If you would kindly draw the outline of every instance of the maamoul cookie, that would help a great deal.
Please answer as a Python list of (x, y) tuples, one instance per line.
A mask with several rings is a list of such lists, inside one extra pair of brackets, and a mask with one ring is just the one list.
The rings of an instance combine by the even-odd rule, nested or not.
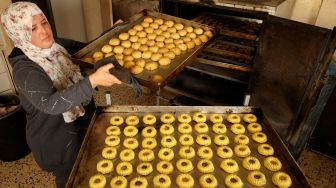
[(156, 136), (157, 131), (156, 130), (154, 127), (145, 127), (142, 131), (142, 136), (146, 138), (148, 137), (152, 137), (151, 138)]
[(281, 188), (286, 188), (291, 186), (292, 184), (292, 183), (291, 179), (289, 175), (283, 172), (277, 172), (272, 175), (272, 182), (276, 185)]
[[(191, 49), (195, 47), (195, 43), (192, 41), (186, 41), (186, 45), (188, 49)], [(192, 39), (186, 38), (184, 39), (188, 39), (190, 40)]]
[(265, 134), (261, 132), (255, 132), (257, 133), (253, 133), (252, 138), (253, 140), (259, 143), (263, 143), (267, 142), (267, 138), (266, 134)]
[(184, 114), (180, 114), (178, 117), (178, 121), (182, 123), (187, 123), (191, 122), (192, 119), (191, 118), (189, 114), (183, 113)]
[(137, 42), (133, 43), (132, 43), (131, 47), (135, 50), (139, 50), (139, 49), (141, 45), (141, 43)]
[(195, 28), (194, 31), (197, 35), (200, 35), (204, 33), (202, 32), (204, 32), (202, 28)]
[(209, 29), (209, 31), (205, 31), (204, 34), (205, 35), (210, 38), (211, 36), (212, 38), (213, 34)]
[(167, 65), (171, 64), (171, 59), (170, 58), (163, 56), (165, 57), (161, 57), (159, 60), (159, 64), (163, 66), (167, 66)]
[[(164, 52), (164, 57), (167, 57), (172, 60), (176, 57), (175, 56), (174, 52), (169, 51), (165, 53)], [(176, 46), (171, 47), (173, 48)], [(172, 45), (173, 45), (173, 44), (172, 43)]]
[(210, 139), (209, 135), (203, 134), (199, 134), (198, 136), (197, 134), (196, 141), (199, 145), (205, 146), (207, 146), (211, 145), (211, 137)]
[(263, 155), (265, 156), (269, 156), (274, 154), (274, 150), (272, 146), (268, 144), (260, 144), (258, 147), (258, 152)]
[(130, 182), (130, 188), (146, 188), (148, 187), (148, 183), (146, 178), (142, 177), (135, 177), (137, 178), (133, 178)]
[(137, 172), (139, 175), (146, 176), (150, 174), (151, 172), (152, 174), (153, 169), (152, 164), (147, 162), (143, 163), (140, 163), (137, 167)]
[(119, 136), (109, 135), (111, 136), (107, 136), (105, 139), (105, 144), (109, 146), (115, 146), (119, 145), (120, 141), (120, 140)]
[(109, 135), (119, 136), (121, 133), (120, 128), (116, 126), (109, 126), (106, 130), (106, 134)]
[(218, 182), (215, 176), (211, 174), (205, 174), (200, 177), (199, 182), (202, 188), (213, 188), (217, 187), (218, 183)]
[(112, 52), (109, 53), (105, 54), (104, 57), (105, 58), (109, 57), (115, 54)]
[(245, 133), (245, 127), (241, 124), (233, 124), (231, 127), (231, 131), (235, 134), (241, 134)]
[(132, 36), (136, 35), (137, 31), (137, 29), (136, 31), (133, 27), (132, 29), (129, 29), (128, 32), (130, 36)]
[(102, 52), (98, 51), (99, 52), (94, 52), (92, 56), (93, 56), (94, 59), (98, 59), (98, 60), (103, 58), (104, 54)]
[(145, 69), (148, 70), (156, 70), (158, 67), (159, 66), (157, 62), (151, 61), (152, 62), (147, 62), (145, 65)]
[(258, 123), (250, 123), (247, 127), (247, 128), (250, 133), (254, 133), (262, 131), (262, 128), (260, 124)]
[[(133, 48), (125, 48), (123, 52), (124, 55), (127, 56), (132, 55), (132, 54), (134, 50)], [(135, 57), (133, 56), (133, 58), (137, 58)]]
[(281, 169), (282, 165), (281, 161), (278, 158), (271, 156), (267, 157), (266, 157), (264, 161), (264, 165), (268, 170), (275, 171), (279, 171)]
[(150, 51), (144, 51), (142, 54), (142, 58), (145, 59), (150, 59), (152, 55), (152, 52)]
[(112, 52), (112, 46), (108, 45), (104, 45), (101, 50), (101, 51), (105, 53), (109, 53)]
[(174, 127), (170, 124), (164, 124), (160, 126), (160, 133), (164, 135), (169, 135), (174, 133)]
[(135, 29), (137, 31), (142, 31), (143, 30), (143, 26), (141, 25), (136, 25), (132, 28)]
[(192, 41), (194, 41), (195, 45), (197, 45), (197, 46), (202, 44), (202, 41), (198, 38), (196, 38)]
[(192, 132), (192, 128), (191, 125), (190, 125), (186, 123), (181, 123), (178, 127), (178, 132), (180, 132), (182, 134), (190, 134)]
[(149, 50), (153, 52), (152, 57), (150, 58), (152, 58), (154, 54), (158, 52), (159, 48), (158, 46), (151, 46), (150, 45)]
[(175, 120), (175, 119), (174, 115), (169, 113), (167, 113), (163, 114), (160, 118), (161, 122), (168, 124), (170, 124), (174, 122)]
[(137, 136), (138, 130), (135, 126), (126, 126), (123, 131), (124, 135), (128, 137), (134, 137), (136, 134)]
[(195, 122), (199, 123), (203, 123), (206, 122), (207, 118), (206, 115), (200, 112), (197, 112), (193, 114), (192, 118)]
[(184, 146), (189, 146), (193, 145), (194, 141), (193, 137), (189, 134), (184, 134), (180, 136), (179, 139), (180, 144)]
[(133, 67), (134, 65), (135, 67), (135, 63), (132, 61), (125, 61), (123, 66), (125, 69), (129, 69)]
[(160, 174), (156, 175), (153, 179), (153, 181), (154, 187), (165, 188), (169, 188), (171, 184), (171, 181), (169, 176), (164, 174)]
[(224, 124), (220, 123), (215, 123), (212, 127), (213, 132), (217, 134), (225, 134), (227, 130), (226, 126)]
[(205, 35), (200, 35), (199, 38), (203, 43), (207, 42), (209, 40), (207, 36)]
[(230, 174), (226, 176), (224, 182), (225, 180), (225, 185), (229, 187), (227, 188), (241, 188), (245, 185), (244, 184), (240, 178), (240, 177), (235, 174)]
[(253, 114), (246, 114), (243, 116), (243, 120), (248, 123), (253, 123), (257, 122), (257, 117)]
[(149, 149), (154, 149), (157, 145), (157, 143), (155, 139), (153, 138), (144, 138), (142, 142), (142, 148)]
[(126, 124), (132, 126), (136, 126), (139, 122), (139, 118), (138, 117), (134, 115), (131, 115), (127, 117), (126, 120)]
[(110, 182), (110, 186), (113, 188), (115, 187), (122, 188), (127, 188), (128, 182), (126, 178), (122, 176), (116, 176), (112, 178)]
[(210, 117), (210, 121), (215, 124), (218, 123), (222, 123), (223, 119), (223, 118), (220, 114), (214, 113), (215, 114), (211, 114)]
[(156, 23), (160, 25), (162, 25), (164, 22), (164, 20), (160, 18), (157, 18), (153, 21)]
[(148, 149), (144, 149), (140, 151), (138, 155), (139, 160), (141, 161), (148, 162), (153, 161), (155, 157), (154, 154), (153, 150)]
[(155, 23), (151, 23), (150, 26), (151, 27), (154, 29), (158, 29), (159, 28), (159, 24)]
[(234, 136), (234, 142), (237, 144), (241, 144), (245, 145), (249, 143), (249, 138), (245, 135), (241, 134), (237, 134), (239, 135)]
[(164, 174), (171, 174), (173, 172), (174, 168), (174, 167), (170, 162), (166, 161), (161, 161), (158, 163), (157, 164), (156, 168), (159, 173)]
[(121, 162), (117, 165), (116, 170), (117, 174), (122, 176), (126, 176), (132, 174), (133, 170), (133, 168), (131, 164), (132, 163), (126, 162)]
[(120, 33), (119, 35), (119, 39), (123, 41), (130, 39), (129, 38), (129, 34), (127, 33)]
[(248, 173), (247, 179), (250, 184), (256, 186), (262, 186), (266, 184), (266, 178), (264, 174), (260, 171), (252, 171)]
[(222, 158), (229, 158), (233, 156), (233, 152), (231, 148), (228, 146), (222, 146), (218, 148), (217, 149), (217, 155)]
[(227, 121), (231, 123), (236, 124), (240, 123), (241, 119), (240, 121), (240, 116), (236, 114), (229, 114), (227, 118)]
[(242, 165), (245, 169), (250, 170), (259, 170), (261, 166), (260, 162), (259, 161), (256, 157), (249, 156), (245, 158), (244, 158), (242, 162)]
[(120, 45), (120, 40), (117, 38), (113, 38), (109, 40), (109, 44), (112, 46), (116, 46)]
[(221, 163), (220, 165), (221, 169), (228, 173), (234, 173), (238, 171), (239, 169), (239, 167), (236, 161), (235, 160), (230, 158), (231, 159), (224, 159)]
[(100, 160), (97, 164), (96, 167), (98, 172), (99, 172), (103, 174), (105, 174), (109, 173), (113, 171), (113, 164), (111, 160), (103, 159), (104, 160)]
[(159, 28), (160, 30), (165, 31), (169, 28), (168, 27), (167, 25), (160, 25)]
[(215, 135), (214, 142), (216, 145), (220, 146), (224, 146), (229, 144), (230, 142), (230, 141), (228, 137), (229, 136), (223, 135)]
[(187, 159), (191, 159), (195, 157), (195, 151), (193, 147), (189, 146), (184, 146), (180, 148), (179, 151), (179, 156), (182, 158)]
[(160, 53), (153, 53), (151, 57), (151, 60), (154, 61), (159, 61), (159, 60), (162, 56), (162, 54)]
[(97, 175), (92, 175), (94, 176), (90, 177), (89, 183), (89, 187), (92, 188), (104, 188), (106, 184), (106, 179), (104, 175), (100, 174), (95, 174)]
[(113, 48), (113, 52), (116, 54), (122, 54), (124, 49), (124, 47), (120, 46), (116, 46)]
[(174, 157), (174, 153), (172, 149), (168, 148), (161, 148), (158, 153), (159, 160), (160, 159), (164, 161), (171, 161)]
[(192, 39), (194, 39), (198, 36), (196, 34), (192, 32), (193, 33), (187, 33), (187, 35), (186, 36)]
[(251, 152), (248, 146), (246, 145), (236, 145), (234, 149), (235, 154), (239, 157), (245, 157), (249, 156)]
[(179, 23), (178, 23), (173, 26), (177, 29), (175, 30), (182, 30), (184, 28), (183, 24)]
[(125, 149), (121, 151), (119, 156), (121, 161), (128, 162), (132, 161), (135, 157), (135, 154), (133, 150), (129, 149)]
[(209, 128), (208, 129), (208, 125), (204, 123), (197, 123), (195, 126), (195, 128), (196, 132), (201, 133), (207, 133)]
[(132, 52), (132, 57), (136, 59), (141, 58), (142, 54), (141, 51), (136, 50)]
[(172, 36), (172, 38), (175, 38), (175, 40), (177, 36), (179, 39), (180, 36), (175, 32), (177, 32), (176, 28), (172, 27), (170, 28), (169, 28), (166, 30), (172, 34), (174, 34), (175, 37)]
[(177, 184), (179, 188), (192, 188), (194, 185), (194, 180), (192, 176), (188, 174), (179, 174), (176, 179), (176, 184)]
[(123, 46), (125, 50), (125, 48), (130, 48), (132, 43), (128, 40), (124, 41), (122, 41), (121, 44), (122, 48)]
[(213, 157), (213, 153), (211, 148), (210, 147), (202, 146), (200, 147), (199, 147), (197, 151), (197, 155), (202, 159), (211, 159)]
[(93, 63), (94, 59), (93, 61), (93, 58), (89, 57), (85, 57), (81, 60), (88, 63)]
[(206, 159), (202, 159), (198, 161), (197, 166), (198, 171), (200, 171), (202, 173), (212, 173), (214, 170), (215, 169), (213, 164), (210, 160)]
[(180, 159), (176, 162), (176, 166), (179, 171), (183, 173), (187, 173), (193, 170), (193, 165), (191, 161), (187, 159)]
[(175, 23), (173, 21), (169, 20), (168, 20), (163, 23), (169, 27), (173, 27)]
[(154, 28), (150, 27), (146, 27), (148, 28), (145, 28), (145, 32), (148, 34), (150, 34), (154, 32)]
[(116, 157), (117, 153), (117, 149), (114, 147), (105, 147), (102, 151), (102, 156), (106, 159), (114, 159)]
[(131, 66), (130, 72), (134, 75), (136, 75), (142, 73), (144, 69), (143, 67), (136, 65), (132, 67)]
[(133, 138), (126, 138), (123, 142), (123, 146), (129, 149), (132, 149), (133, 150), (137, 148), (138, 147), (138, 143), (137, 139)]
[(167, 135), (165, 136), (163, 136), (161, 140), (161, 145), (164, 147), (170, 148), (174, 147), (177, 143), (175, 138), (173, 136)]
[(142, 119), (142, 121), (145, 122), (143, 123), (147, 125), (151, 125), (155, 124), (156, 120), (156, 117), (152, 114), (146, 114)]
[(125, 62), (130, 61), (131, 61), (134, 66), (136, 64), (132, 61), (134, 60), (133, 56), (129, 55), (125, 55), (123, 59)]
[(159, 86), (160, 84), (163, 80), (163, 76), (159, 74), (153, 74), (150, 78), (150, 80), (158, 84)]
[(144, 22), (152, 23), (153, 22), (153, 18), (149, 17), (145, 17), (147, 18), (144, 18)]

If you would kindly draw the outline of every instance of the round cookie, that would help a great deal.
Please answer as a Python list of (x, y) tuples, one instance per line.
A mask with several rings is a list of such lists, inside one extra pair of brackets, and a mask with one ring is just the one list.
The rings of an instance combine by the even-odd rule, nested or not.
[(127, 117), (125, 121), (127, 125), (134, 126), (138, 125), (139, 121), (139, 118), (138, 117), (134, 115), (131, 115)]
[(160, 159), (164, 161), (171, 161), (174, 157), (174, 153), (172, 149), (168, 148), (161, 148), (158, 153), (159, 160)]
[(240, 123), (241, 120), (239, 115), (235, 114), (229, 114), (227, 118), (227, 121), (231, 123), (236, 124)]
[(146, 162), (144, 163), (140, 163), (137, 167), (137, 172), (139, 175), (146, 176), (150, 174), (151, 172), (152, 174), (153, 168), (151, 164), (151, 163)]
[(151, 70), (156, 70), (158, 67), (159, 66), (157, 62), (153, 61), (149, 62), (146, 62), (145, 67), (145, 69), (150, 71)]
[(104, 45), (101, 50), (103, 53), (111, 53), (112, 51), (112, 46), (108, 45)]
[(210, 121), (215, 124), (218, 123), (222, 123), (223, 122), (223, 118), (220, 114), (214, 113), (215, 114), (211, 114), (210, 117)]
[(179, 174), (176, 179), (176, 184), (181, 188), (192, 188), (194, 185), (194, 180), (192, 176), (188, 174)]
[(177, 130), (182, 134), (190, 134), (192, 132), (192, 128), (191, 125), (190, 125), (186, 123), (182, 123), (178, 126)]
[(202, 134), (203, 133), (207, 133), (209, 128), (208, 129), (208, 125), (204, 123), (198, 123), (193, 127), (195, 127), (195, 131), (198, 133)]
[(128, 30), (129, 35), (131, 36), (135, 36), (137, 32), (137, 30), (136, 30), (132, 28), (133, 29)]
[(126, 178), (122, 176), (116, 176), (112, 178), (110, 182), (110, 186), (113, 187), (123, 188), (127, 188), (127, 186), (128, 182)]
[(241, 134), (245, 133), (245, 127), (241, 124), (233, 124), (231, 127), (231, 131), (235, 134)]
[(265, 133), (259, 132), (255, 132), (257, 133), (253, 133), (252, 138), (255, 142), (259, 143), (263, 143), (267, 142), (267, 137)]
[(174, 127), (170, 124), (164, 124), (160, 126), (160, 133), (164, 135), (169, 135), (174, 133)]
[(182, 123), (187, 123), (191, 122), (192, 119), (191, 118), (189, 114), (180, 114), (178, 117), (178, 121)]
[(152, 114), (146, 114), (143, 118), (143, 122), (147, 125), (152, 125), (156, 123), (156, 117)]
[(117, 151), (115, 147), (106, 147), (102, 150), (102, 154), (103, 158), (108, 159), (114, 159), (116, 157), (117, 153)]
[(155, 176), (154, 175), (153, 181), (154, 187), (167, 188), (169, 188), (171, 185), (171, 181), (169, 176), (164, 174), (159, 174)]
[(233, 156), (233, 152), (231, 148), (228, 146), (222, 146), (218, 148), (217, 149), (217, 155), (220, 157), (226, 159), (224, 158), (229, 158)]
[(162, 115), (161, 116), (160, 118), (161, 122), (168, 124), (170, 124), (174, 122), (175, 120), (175, 118), (173, 114), (169, 113), (166, 113)]
[(124, 41), (129, 39), (129, 34), (127, 33), (120, 33), (118, 37), (119, 37), (120, 40)]
[(182, 146), (179, 150), (179, 156), (182, 158), (187, 159), (191, 159), (195, 157), (195, 151), (193, 147), (189, 146)]
[(273, 171), (278, 171), (282, 168), (282, 164), (280, 160), (278, 158), (271, 156), (267, 157), (264, 160), (264, 165), (268, 170)]
[(156, 136), (157, 132), (155, 128), (151, 126), (149, 127), (145, 127), (142, 131), (142, 136), (146, 138), (150, 137), (152, 138)]
[(173, 21), (169, 20), (168, 20), (163, 23), (169, 27), (173, 27), (175, 23)]
[(202, 32), (204, 32), (202, 28), (195, 28), (194, 30), (195, 34), (200, 35), (204, 33)]
[(211, 174), (205, 174), (201, 176), (199, 180), (199, 182), (201, 186), (202, 187), (209, 188), (213, 188), (217, 187), (218, 183), (218, 182), (215, 176)]
[(226, 176), (224, 180), (225, 181), (225, 185), (229, 188), (241, 188), (245, 185), (244, 184), (238, 175), (234, 174), (230, 174)]
[(193, 114), (192, 118), (195, 122), (199, 123), (203, 123), (206, 122), (207, 118), (206, 115), (200, 112), (197, 112)]
[(233, 159), (224, 159), (221, 163), (220, 165), (221, 169), (228, 173), (234, 173), (238, 171), (239, 171), (239, 167), (237, 162)]
[(199, 147), (197, 151), (197, 155), (202, 159), (211, 159), (213, 157), (213, 153), (211, 148), (210, 147), (202, 146), (200, 147)]
[(180, 159), (176, 162), (176, 166), (179, 171), (183, 173), (187, 173), (193, 170), (193, 165), (191, 161), (187, 159)]
[(277, 172), (272, 175), (272, 181), (273, 183), (281, 188), (286, 188), (291, 186), (292, 185), (292, 181), (289, 175), (283, 172)]
[(136, 65), (134, 66), (130, 69), (130, 72), (135, 75), (142, 73), (144, 69), (143, 67)]
[(202, 159), (198, 161), (197, 166), (198, 171), (200, 171), (202, 173), (210, 173), (214, 172), (215, 169), (213, 163), (212, 164), (211, 160), (206, 159)]
[(124, 135), (128, 137), (134, 137), (136, 134), (137, 136), (138, 130), (135, 126), (126, 126), (123, 131)]
[(241, 134), (237, 134), (239, 135), (234, 136), (234, 142), (237, 144), (241, 144), (245, 145), (249, 143), (249, 138), (245, 135)]
[(99, 52), (94, 52), (92, 56), (93, 56), (94, 59), (98, 59), (98, 60), (103, 58), (104, 54), (102, 52), (98, 51)]
[(124, 47), (120, 46), (115, 46), (113, 50), (114, 53), (117, 54), (122, 54), (124, 49)]
[(135, 177), (137, 178), (133, 178), (130, 182), (130, 188), (146, 188), (148, 187), (148, 183), (146, 178), (142, 177)]
[(249, 156), (245, 158), (244, 158), (242, 162), (242, 165), (245, 169), (250, 170), (259, 170), (261, 166), (260, 162), (259, 161), (256, 157)]
[(166, 161), (161, 161), (158, 163), (157, 164), (156, 168), (159, 173), (166, 174), (171, 174), (173, 172), (174, 168), (172, 164), (170, 162)]
[(116, 46), (120, 45), (120, 40), (117, 38), (113, 38), (109, 40), (109, 44), (112, 46)]
[(123, 145), (124, 147), (129, 149), (133, 150), (137, 148), (139, 144), (137, 140), (138, 139), (132, 138), (126, 138), (125, 140), (124, 138)]
[(110, 124), (113, 125), (117, 126), (121, 125), (124, 121), (123, 117), (121, 116), (114, 116), (110, 118)]
[(217, 134), (225, 134), (227, 130), (225, 125), (221, 123), (215, 123), (212, 127), (213, 132)]
[(153, 150), (149, 149), (144, 149), (140, 151), (138, 155), (139, 160), (141, 161), (148, 162), (153, 161), (155, 157), (154, 154)]
[(165, 136), (163, 136), (161, 140), (161, 145), (164, 147), (170, 148), (174, 147), (177, 143), (175, 138), (173, 136), (167, 135)]
[(184, 134), (180, 136), (179, 141), (181, 145), (186, 146), (191, 146), (194, 142), (194, 141), (193, 137), (189, 134)]
[(246, 114), (243, 116), (243, 120), (248, 123), (253, 123), (257, 122), (257, 117), (253, 114)]
[(167, 57), (161, 57), (159, 60), (159, 64), (163, 66), (167, 66), (167, 65), (171, 64), (171, 59)]
[(142, 148), (147, 149), (154, 149), (157, 145), (157, 143), (155, 139), (153, 138), (144, 138), (142, 142)]
[(258, 147), (258, 152), (263, 155), (265, 156), (269, 156), (274, 154), (274, 150), (272, 146), (268, 144), (260, 144)]
[(236, 145), (234, 149), (235, 154), (239, 157), (245, 157), (249, 156), (251, 152), (248, 146), (246, 145)]
[(128, 162), (121, 162), (117, 165), (116, 169), (116, 173), (121, 176), (126, 176), (132, 174), (133, 170), (133, 169), (132, 165)]
[(95, 175), (91, 177), (90, 176), (89, 184), (90, 188), (104, 188), (106, 184), (106, 179), (104, 175), (100, 174), (97, 174)]
[(264, 174), (262, 172), (258, 171), (252, 171), (248, 173), (247, 179), (250, 184), (254, 186), (262, 186), (266, 184), (266, 178)]
[(132, 161), (135, 157), (135, 154), (133, 150), (129, 149), (125, 149), (121, 151), (119, 155), (121, 161), (128, 162)]
[(229, 136), (223, 135), (215, 135), (214, 142), (216, 145), (220, 146), (224, 146), (229, 144), (230, 142), (230, 141), (228, 137)]
[(103, 159), (104, 160), (100, 160), (97, 164), (96, 167), (98, 172), (99, 172), (103, 174), (105, 174), (109, 173), (113, 171), (113, 164), (111, 160)]
[(207, 146), (211, 145), (211, 137), (210, 139), (209, 135), (205, 134), (199, 134), (198, 136), (197, 134), (196, 141), (199, 145), (205, 146)]
[(250, 133), (254, 133), (262, 131), (262, 126), (258, 123), (250, 123), (247, 127), (247, 128)]
[(111, 136), (107, 136), (105, 139), (105, 144), (109, 146), (115, 146), (119, 145), (120, 141), (120, 140), (119, 136), (109, 135)]

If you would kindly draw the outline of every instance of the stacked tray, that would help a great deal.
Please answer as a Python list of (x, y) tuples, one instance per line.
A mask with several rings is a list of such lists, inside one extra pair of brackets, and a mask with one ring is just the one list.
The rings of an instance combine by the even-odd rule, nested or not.
[[(237, 175), (245, 187), (254, 187), (253, 183), (249, 182), (246, 178), (254, 173), (260, 173), (254, 176), (259, 182), (261, 176), (265, 176), (267, 182), (261, 183), (263, 187), (276, 187), (272, 180), (278, 172), (284, 172), (290, 176), (281, 175), (277, 178), (284, 179), (290, 177), (292, 187), (309, 187), (301, 171), (282, 143), (278, 136), (263, 117), (260, 109), (248, 107), (114, 107), (105, 110), (91, 125), (85, 143), (81, 149), (80, 155), (76, 162), (75, 167), (71, 175), (68, 187), (89, 187), (90, 181), (94, 182), (97, 174), (109, 186), (111, 180), (119, 176), (126, 177), (122, 180), (129, 184), (148, 185), (145, 187), (154, 187), (154, 181), (170, 187), (179, 187), (176, 181), (180, 181), (178, 177), (187, 176), (186, 183), (190, 183), (190, 176), (194, 183), (190, 187), (205, 187), (200, 184), (215, 184), (219, 187), (227, 187), (228, 181), (235, 183), (237, 179), (229, 179), (230, 176)], [(120, 143), (109, 146), (116, 149), (116, 155), (108, 160), (113, 164), (113, 171), (103, 173), (97, 168), (97, 164), (104, 159), (102, 152), (104, 148), (109, 147), (105, 139), (112, 137), (106, 134), (111, 127), (120, 129), (120, 133), (114, 135), (120, 139)], [(251, 117), (251, 122), (255, 116), (262, 129), (255, 134), (266, 134), (267, 140), (260, 143), (255, 140), (252, 131), (247, 128), (249, 124), (244, 119), (248, 113)], [(151, 143), (156, 141), (156, 145), (147, 150), (148, 158), (140, 157), (143, 150), (144, 133), (150, 127), (158, 132), (151, 139)], [(120, 155), (126, 149), (131, 149), (135, 155), (126, 162), (132, 166), (133, 171), (126, 175), (121, 172), (119, 164), (123, 164)], [(241, 119), (239, 124), (244, 127), (245, 131), (239, 133), (232, 130), (233, 124), (227, 120), (230, 113)], [(281, 161), (281, 168), (270, 170), (269, 166), (264, 164), (265, 158), (276, 157)], [(249, 156), (260, 162), (260, 166), (250, 170), (242, 163)], [(192, 118), (188, 124), (192, 127), (192, 131), (185, 131), (181, 122), (184, 118), (178, 118), (183, 114)], [(258, 147), (265, 143), (274, 149), (274, 153), (265, 154), (259, 151)], [(145, 175), (137, 170), (138, 165), (145, 164), (152, 167), (152, 171)], [(149, 114), (156, 117), (155, 123), (151, 125), (146, 125), (142, 118)], [(223, 160), (229, 164), (233, 161), (238, 165), (238, 169), (234, 170), (223, 169)], [(239, 148), (244, 145), (250, 149), (250, 154), (238, 157)], [(160, 154), (165, 147), (174, 154), (172, 158), (163, 158)], [(139, 146), (130, 148), (128, 144), (122, 143), (127, 139), (131, 138), (137, 141)], [(129, 130), (130, 126), (137, 129), (139, 133), (130, 135), (126, 133), (129, 137), (125, 136), (124, 130)], [(162, 162), (173, 166), (173, 170), (162, 171), (162, 166), (158, 168), (158, 164), (162, 164)], [(187, 144), (181, 140), (182, 135), (190, 135), (194, 141)], [(115, 117), (122, 117), (125, 121), (120, 125), (111, 125), (109, 120), (114, 119), (113, 124), (117, 123)], [(223, 157), (222, 152), (227, 147), (232, 149), (233, 155)], [(214, 126), (214, 115), (223, 118), (222, 124)], [(193, 164), (192, 170), (187, 166), (180, 168), (184, 159)], [(249, 143), (239, 141), (237, 134), (249, 139)], [(130, 116), (139, 118), (139, 123), (130, 123)], [(219, 138), (227, 136), (229, 143), (221, 142)], [(166, 145), (169, 140), (176, 140), (175, 144)], [(166, 116), (175, 117), (172, 123), (169, 118), (162, 118)], [(205, 149), (209, 152), (199, 153), (199, 149)], [(210, 138), (206, 142), (202, 142), (203, 137)], [(204, 123), (200, 123), (204, 117), (207, 119)], [(210, 150), (213, 155), (208, 155)], [(216, 120), (219, 124), (221, 120)]]
[(216, 33), (216, 30), (205, 25), (171, 16), (152, 11), (145, 10), (131, 17), (129, 21), (116, 26), (81, 50), (74, 55), (75, 58), (93, 65), (97, 61), (103, 58), (111, 55), (115, 56), (119, 63), (127, 69), (137, 77), (142, 85), (152, 87), (162, 87), (188, 64), (203, 49)]

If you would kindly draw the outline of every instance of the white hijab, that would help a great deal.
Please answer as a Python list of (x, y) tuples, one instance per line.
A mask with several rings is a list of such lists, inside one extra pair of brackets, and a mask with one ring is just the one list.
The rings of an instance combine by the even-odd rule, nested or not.
[[(32, 29), (32, 19), (34, 15), (42, 14), (46, 18), (45, 16), (38, 6), (32, 3), (26, 2), (18, 2), (12, 4), (6, 9), (4, 11), (1, 16), (1, 21), (10, 38), (14, 41), (14, 46), (21, 49), (28, 58), (38, 64), (46, 73), (52, 81), (54, 86), (58, 91), (66, 89), (83, 78), (77, 65), (73, 64), (68, 53), (65, 48), (54, 42), (50, 48), (44, 49), (35, 46), (31, 43)], [(85, 111), (83, 107), (80, 105), (70, 109), (62, 114), (65, 122), (72, 122), (80, 116), (84, 115)]]

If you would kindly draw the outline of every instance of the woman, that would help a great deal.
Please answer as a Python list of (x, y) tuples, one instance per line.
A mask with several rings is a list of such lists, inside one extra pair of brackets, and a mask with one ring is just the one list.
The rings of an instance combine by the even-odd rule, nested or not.
[(11, 4), (2, 14), (1, 19), (2, 23), (9, 36), (14, 43), (15, 47), (9, 57), (10, 63), (13, 69), (14, 82), (17, 87), (22, 106), (27, 113), (27, 117), (26, 136), (28, 144), (33, 153), (35, 159), (40, 167), (44, 170), (53, 172), (56, 177), (56, 183), (57, 187), (64, 187), (73, 165), (82, 142), (83, 136), (85, 133), (85, 113), (87, 115), (84, 107), (90, 102), (94, 93), (94, 88), (98, 86), (109, 86), (122, 83), (117, 78), (109, 73), (109, 69), (114, 66), (111, 64), (105, 65), (99, 69), (94, 73), (87, 77), (82, 77), (79, 67), (71, 62), (67, 50), (57, 43), (54, 40), (50, 25), (42, 12), (35, 4), (27, 2), (19, 2)]

